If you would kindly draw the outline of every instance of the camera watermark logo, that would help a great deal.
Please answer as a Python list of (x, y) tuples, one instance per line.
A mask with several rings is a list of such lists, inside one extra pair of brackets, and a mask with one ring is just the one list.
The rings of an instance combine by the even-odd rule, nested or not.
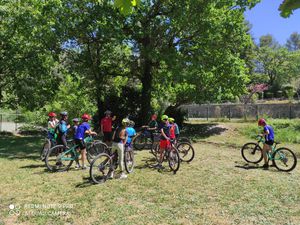
[(21, 211), (20, 213), (21, 206), (20, 205), (10, 204), (8, 208), (9, 208), (9, 215), (18, 215), (16, 216), (20, 215)]

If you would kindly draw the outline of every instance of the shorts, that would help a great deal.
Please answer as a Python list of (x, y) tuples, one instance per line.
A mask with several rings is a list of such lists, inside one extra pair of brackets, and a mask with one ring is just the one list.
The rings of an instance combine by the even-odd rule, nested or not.
[(167, 149), (169, 147), (170, 143), (170, 141), (168, 140), (160, 140), (160, 149)]
[(272, 146), (274, 144), (274, 140), (267, 140), (269, 141), (265, 141), (265, 145), (266, 144), (270, 146)]
[(75, 144), (79, 146), (77, 147), (81, 148), (79, 149), (82, 150), (86, 148), (85, 142), (84, 144), (84, 140), (79, 139), (75, 139)]
[(103, 137), (103, 142), (111, 142), (112, 140), (112, 132), (103, 132), (104, 136)]

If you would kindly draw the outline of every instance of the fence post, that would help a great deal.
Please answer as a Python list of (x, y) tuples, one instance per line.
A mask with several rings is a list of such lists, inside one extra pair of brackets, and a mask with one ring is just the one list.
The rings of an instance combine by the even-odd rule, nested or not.
[(290, 104), (289, 107), (289, 119), (292, 119), (292, 104)]
[(256, 120), (258, 120), (259, 116), (259, 109), (257, 104), (256, 106)]
[(0, 114), (0, 133), (2, 130), (2, 121), (3, 117), (2, 119), (2, 114)]
[(206, 112), (207, 110), (206, 116), (207, 114), (207, 122), (209, 118), (209, 106), (207, 105)]
[(229, 120), (231, 120), (231, 108), (229, 104)]

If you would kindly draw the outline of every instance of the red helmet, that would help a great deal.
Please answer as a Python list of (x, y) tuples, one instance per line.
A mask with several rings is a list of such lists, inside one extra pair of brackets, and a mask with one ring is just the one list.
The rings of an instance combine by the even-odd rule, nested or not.
[(265, 119), (261, 118), (258, 120), (258, 125), (261, 126), (266, 125), (266, 123)]
[(56, 117), (56, 114), (53, 112), (51, 112), (47, 115), (50, 117)]
[(151, 117), (151, 120), (156, 120), (157, 119), (157, 115), (155, 114), (154, 113)]
[(92, 118), (87, 114), (86, 113), (82, 115), (81, 118), (83, 119), (90, 120)]

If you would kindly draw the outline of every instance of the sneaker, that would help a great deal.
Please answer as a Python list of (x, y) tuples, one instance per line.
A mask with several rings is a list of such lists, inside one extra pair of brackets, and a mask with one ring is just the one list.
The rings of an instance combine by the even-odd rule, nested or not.
[(108, 179), (113, 179), (114, 175), (114, 172), (109, 172), (107, 176)]
[(87, 165), (86, 167), (85, 165), (81, 167), (83, 169), (81, 170), (86, 170), (87, 169)]
[(268, 164), (264, 164), (262, 167), (262, 168), (267, 169), (269, 168), (269, 165)]
[(160, 169), (164, 169), (164, 168), (161, 164), (157, 164), (153, 166), (153, 168)]
[(77, 164), (75, 167), (75, 169), (80, 169), (81, 168), (80, 164)]
[(118, 178), (121, 179), (126, 179), (127, 177), (128, 176), (124, 173), (121, 173), (120, 177)]

